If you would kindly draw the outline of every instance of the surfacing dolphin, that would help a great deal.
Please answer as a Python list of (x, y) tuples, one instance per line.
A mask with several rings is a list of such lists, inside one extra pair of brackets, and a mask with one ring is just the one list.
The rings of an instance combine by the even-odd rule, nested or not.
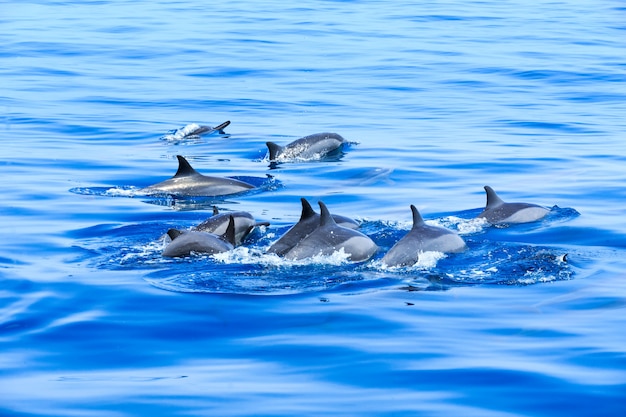
[(269, 161), (282, 162), (298, 159), (320, 159), (332, 152), (339, 149), (345, 142), (344, 138), (338, 134), (334, 133), (316, 133), (296, 140), (283, 147), (273, 142), (266, 142), (269, 152)]
[(465, 251), (467, 247), (463, 239), (452, 231), (442, 227), (427, 225), (424, 221), (416, 207), (411, 205), (413, 221), (412, 229), (403, 237), (386, 253), (381, 262), (389, 266), (409, 266), (413, 265), (418, 261), (420, 252), (433, 251), (445, 253), (455, 253)]
[(319, 226), (311, 233), (303, 239), (294, 247), (285, 254), (285, 258), (291, 260), (298, 260), (321, 255), (330, 255), (338, 251), (342, 250), (349, 255), (348, 259), (353, 262), (359, 262), (368, 260), (375, 254), (378, 249), (377, 245), (367, 236), (356, 230), (337, 225), (323, 201), (318, 201), (321, 213)]
[(212, 254), (226, 252), (235, 248), (235, 230), (234, 219), (230, 215), (228, 227), (224, 234), (220, 235), (199, 231), (189, 231), (182, 233), (175, 229), (169, 229), (168, 234), (172, 240), (170, 244), (163, 250), (162, 256), (167, 257), (179, 257), (188, 256), (194, 253)]
[(487, 196), (486, 208), (476, 217), (485, 219), (492, 224), (501, 224), (505, 223), (512, 224), (526, 223), (536, 221), (541, 219), (547, 215), (549, 211), (547, 208), (535, 204), (525, 203), (507, 203), (502, 200), (490, 186), (484, 186)]
[[(217, 207), (214, 207), (213, 216), (204, 221), (198, 225), (193, 227), (190, 231), (198, 231), (221, 235), (225, 233), (229, 224), (229, 219), (231, 216), (234, 220), (235, 234), (235, 246), (240, 245), (256, 226), (269, 226), (270, 222), (256, 222), (252, 214), (244, 211), (238, 211), (223, 213), (219, 213)], [(167, 232), (171, 236), (170, 232), (180, 234), (190, 232), (187, 230), (171, 229)]]
[(204, 125), (200, 125), (193, 123), (187, 125), (181, 128), (175, 130), (162, 137), (162, 139), (169, 140), (177, 141), (185, 139), (192, 138), (207, 134), (210, 134), (217, 131), (220, 134), (225, 134), (223, 129), (227, 127), (230, 123), (230, 121), (226, 121), (214, 127)]
[[(301, 216), (298, 222), (294, 225), (273, 244), (267, 251), (267, 253), (272, 253), (283, 256), (303, 239), (315, 230), (320, 225), (320, 215), (314, 211), (310, 204), (305, 198), (301, 198), (302, 208)], [(344, 227), (351, 229), (357, 229), (359, 226), (357, 222), (347, 217), (334, 214), (332, 216), (336, 223)]]
[(183, 156), (177, 155), (179, 166), (177, 172), (172, 178), (144, 188), (140, 192), (147, 194), (165, 194), (181, 196), (206, 196), (208, 197), (235, 194), (255, 188), (253, 185), (237, 180), (229, 178), (213, 177), (203, 175), (196, 171)]

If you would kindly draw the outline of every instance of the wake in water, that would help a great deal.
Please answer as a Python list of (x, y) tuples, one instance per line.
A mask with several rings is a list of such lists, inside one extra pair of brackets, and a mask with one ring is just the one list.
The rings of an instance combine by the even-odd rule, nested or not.
[(199, 255), (176, 259), (162, 258), (161, 253), (167, 243), (164, 224), (157, 223), (109, 228), (105, 226), (79, 230), (74, 233), (84, 241), (82, 260), (88, 259), (98, 268), (114, 270), (139, 270), (147, 272), (145, 278), (150, 284), (166, 290), (188, 292), (251, 294), (280, 294), (319, 291), (343, 285), (356, 285), (365, 289), (394, 283), (427, 290), (447, 288), (451, 286), (484, 284), (497, 285), (527, 285), (536, 283), (572, 279), (575, 269), (570, 260), (585, 255), (579, 251), (553, 246), (549, 241), (550, 225), (571, 219), (579, 215), (575, 210), (553, 207), (545, 220), (532, 225), (494, 228), (482, 219), (465, 218), (476, 213), (469, 211), (428, 221), (457, 231), (467, 242), (468, 250), (462, 253), (446, 255), (438, 252), (422, 252), (416, 264), (405, 267), (388, 267), (381, 262), (384, 253), (405, 234), (409, 224), (404, 222), (366, 221), (361, 224), (361, 228), (381, 249), (371, 261), (354, 264), (348, 260), (348, 254), (339, 251), (330, 256), (314, 256), (303, 260), (291, 261), (265, 251), (289, 228), (260, 227), (251, 234), (243, 245), (231, 251), (214, 255)]

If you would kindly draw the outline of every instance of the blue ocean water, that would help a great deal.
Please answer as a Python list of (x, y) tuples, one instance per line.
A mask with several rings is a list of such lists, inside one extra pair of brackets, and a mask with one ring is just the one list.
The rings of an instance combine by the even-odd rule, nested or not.
[[(49, 1), (1, 2), (0, 95), (3, 181), (0, 211), (4, 238), (0, 243), (0, 415), (27, 416), (239, 415), (622, 416), (626, 411), (626, 186), (626, 23), (626, 5), (621, 1), (445, 1), (432, 3), (363, 1), (241, 2)], [(338, 256), (291, 264), (262, 252), (300, 217), (300, 197), (324, 201), (333, 212), (353, 217), (382, 250), (371, 261), (353, 266)], [(244, 209), (271, 226), (255, 231), (245, 245), (228, 254), (170, 260), (160, 257), (164, 233), (171, 227), (189, 228), (210, 216), (214, 204), (223, 211)], [(469, 244), (467, 253), (445, 256), (430, 254), (412, 268), (387, 269), (379, 259), (410, 228), (410, 204), (416, 205), (428, 222), (457, 230)], [(223, 199), (146, 198), (135, 191), (174, 175), (177, 155), (185, 155), (202, 174), (247, 178), (261, 187), (253, 192)], [(350, 142), (338, 159), (269, 165), (264, 142), (284, 143), (324, 130), (339, 133)], [(526, 201), (552, 208), (545, 221), (496, 228), (473, 220), (485, 205), (484, 185), (491, 185), (506, 201)], [(214, 126), (230, 119), (225, 133), (181, 140), (164, 140), (169, 131), (194, 123)]]

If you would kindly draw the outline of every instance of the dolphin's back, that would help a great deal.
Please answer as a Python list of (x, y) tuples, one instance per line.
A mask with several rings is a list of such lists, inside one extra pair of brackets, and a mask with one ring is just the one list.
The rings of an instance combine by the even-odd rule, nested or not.
[[(301, 216), (298, 222), (294, 225), (273, 244), (270, 247), (266, 253), (272, 253), (283, 256), (318, 227), (320, 223), (320, 215), (313, 210), (310, 204), (305, 198), (301, 198), (302, 208)], [(332, 214), (333, 219), (337, 224), (350, 229), (355, 229), (359, 227), (358, 223), (352, 219), (344, 216)]]
[(172, 242), (163, 250), (162, 255), (166, 257), (176, 257), (187, 256), (193, 253), (197, 253), (212, 254), (226, 252), (233, 249), (235, 245), (235, 223), (232, 214), (229, 218), (228, 225), (224, 233), (219, 235), (205, 232), (192, 230), (181, 233), (171, 233), (173, 229), (168, 230), (168, 235), (172, 238)]
[(193, 228), (193, 230), (206, 232), (221, 235), (225, 233), (229, 224), (229, 216), (234, 218), (235, 239), (236, 245), (240, 245), (243, 241), (252, 230), (256, 224), (254, 218), (250, 213), (242, 211), (236, 211), (238, 212), (219, 213), (209, 218)]
[(163, 250), (162, 255), (165, 257), (178, 257), (187, 256), (194, 252), (197, 253), (214, 254), (228, 251), (233, 249), (233, 245), (217, 236), (209, 233), (196, 231), (188, 231), (181, 234), (177, 237)]
[(248, 183), (230, 178), (213, 177), (204, 175), (195, 170), (183, 156), (177, 155), (179, 164), (177, 172), (172, 178), (144, 188), (142, 191), (147, 194), (164, 194), (186, 196), (218, 196), (234, 194), (249, 190), (256, 187)]
[(267, 251), (267, 253), (273, 253), (281, 256), (285, 254), (318, 227), (319, 223), (319, 216), (312, 208), (309, 202), (305, 198), (301, 198), (302, 209), (299, 221), (295, 224), (273, 244), (270, 247)]
[(296, 140), (283, 147), (272, 142), (266, 142), (270, 154), (268, 158), (272, 161), (280, 160), (321, 158), (341, 147), (345, 141), (343, 137), (335, 133), (323, 132), (325, 133), (318, 133), (306, 136)]
[(463, 239), (452, 231), (442, 227), (427, 225), (423, 220), (419, 212), (415, 206), (411, 204), (411, 208), (413, 215), (413, 228), (393, 246), (380, 261), (388, 266), (410, 266), (415, 264), (419, 259), (419, 254), (422, 252), (433, 251), (445, 253), (455, 253), (465, 251), (467, 247)]
[(359, 262), (364, 261), (372, 257), (378, 249), (377, 245), (367, 236), (355, 230), (337, 225), (332, 216), (323, 202), (319, 201), (320, 210), (321, 210), (319, 226), (284, 255), (286, 259), (294, 260), (298, 260), (319, 255), (330, 255), (335, 252), (342, 250), (349, 255), (348, 260), (355, 262)]
[(484, 186), (486, 192), (487, 198), (485, 209), (476, 217), (484, 218), (490, 223), (494, 224), (509, 223), (513, 224), (518, 223), (526, 223), (536, 221), (546, 216), (549, 210), (544, 207), (535, 204), (519, 202), (507, 203), (502, 200), (490, 186)]

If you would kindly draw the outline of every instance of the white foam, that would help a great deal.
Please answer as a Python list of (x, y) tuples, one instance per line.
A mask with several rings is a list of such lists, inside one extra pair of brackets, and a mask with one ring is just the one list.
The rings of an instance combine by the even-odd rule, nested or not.
[(489, 226), (489, 223), (483, 218), (474, 218), (472, 219), (460, 219), (456, 226), (459, 235), (466, 235), (478, 233), (484, 231), (485, 228)]
[(173, 141), (180, 140), (186, 137), (196, 130), (200, 128), (199, 124), (191, 123), (170, 133), (165, 135), (162, 137), (164, 140), (168, 140)]
[[(466, 219), (455, 216), (448, 216), (441, 218), (424, 220), (425, 224), (430, 226), (441, 227), (457, 231), (461, 235), (475, 234), (483, 231), (490, 224), (483, 218), (478, 218)], [(412, 221), (396, 221), (382, 222), (383, 224), (394, 228), (398, 230), (410, 230), (413, 225)]]
[(142, 194), (139, 188), (135, 187), (125, 187), (123, 188), (119, 187), (113, 187), (104, 191), (104, 196), (119, 197), (134, 197)]
[(410, 270), (415, 270), (420, 271), (435, 268), (439, 260), (447, 257), (448, 256), (444, 253), (436, 251), (427, 251), (423, 252), (419, 252), (418, 260), (414, 265), (410, 266), (389, 266), (379, 260), (372, 263), (373, 266), (381, 270), (394, 271), (403, 270), (401, 271)]
[(131, 247), (132, 252), (126, 254), (122, 256), (119, 260), (119, 264), (124, 264), (134, 262), (138, 259), (143, 259), (145, 263), (152, 263), (161, 262), (164, 258), (159, 257), (157, 261), (153, 260), (147, 261), (145, 260), (152, 258), (157, 254), (161, 253), (165, 246), (165, 239), (159, 239), (159, 240), (148, 243), (144, 245), (139, 245)]
[(554, 281), (558, 278), (551, 274), (547, 274), (540, 268), (533, 271), (527, 271), (524, 275), (524, 277), (518, 280), (519, 283), (524, 284), (533, 284), (538, 282), (545, 283)]
[(267, 254), (264, 249), (240, 246), (232, 250), (227, 252), (211, 255), (217, 261), (227, 264), (238, 264), (257, 265), (279, 267), (302, 266), (319, 264), (330, 265), (341, 265), (351, 263), (348, 259), (351, 255), (347, 253), (342, 248), (330, 255), (318, 255), (300, 260), (288, 260), (275, 254)]

